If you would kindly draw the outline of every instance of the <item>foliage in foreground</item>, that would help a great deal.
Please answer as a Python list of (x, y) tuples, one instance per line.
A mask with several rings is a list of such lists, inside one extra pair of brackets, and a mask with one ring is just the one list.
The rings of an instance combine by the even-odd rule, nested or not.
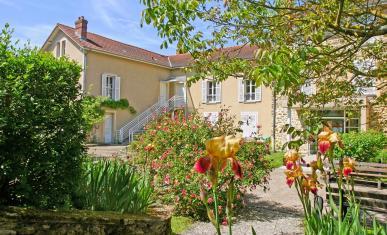
[(79, 84), (79, 78), (81, 69), (76, 63), (64, 58), (57, 59), (48, 53), (42, 53), (35, 49), (17, 47), (11, 38), (11, 30), (6, 26), (0, 34), (0, 204), (15, 205), (30, 205), (46, 208), (66, 206), (70, 200), (70, 196), (76, 186), (74, 179), (79, 178), (81, 174), (81, 164), (84, 152), (85, 124), (82, 114), (81, 94)]
[[(356, 203), (350, 203), (349, 207), (347, 208), (347, 212), (343, 219), (341, 223), (332, 213), (328, 213), (322, 214), (318, 209), (314, 209), (307, 220), (305, 220), (305, 234), (310, 235), (339, 235), (343, 234), (364, 235), (386, 235), (387, 231), (387, 224), (383, 226), (374, 219), (371, 226), (368, 226), (367, 223), (366, 213), (362, 211), (360, 205)], [(331, 205), (335, 202), (331, 201)]]
[(341, 156), (350, 156), (358, 161), (365, 162), (383, 162), (387, 161), (387, 156), (383, 156), (387, 153), (383, 152), (387, 145), (387, 137), (385, 133), (373, 131), (369, 131), (357, 133), (355, 132), (342, 134), (342, 139), (344, 144), (344, 148), (335, 150), (336, 155)]
[[(309, 235), (320, 234), (333, 234), (337, 235), (346, 234), (365, 234), (386, 235), (386, 228), (378, 224), (374, 218), (373, 227), (368, 227), (365, 216), (361, 217), (361, 208), (355, 198), (353, 179), (351, 177), (351, 173), (356, 170), (356, 163), (353, 159), (343, 156), (339, 157), (339, 166), (334, 165), (334, 151), (345, 148), (340, 136), (336, 133), (332, 132), (329, 127), (324, 126), (323, 130), (318, 135), (318, 151), (317, 158), (310, 163), (312, 170), (312, 175), (304, 173), (300, 164), (302, 159), (298, 152), (298, 148), (290, 149), (285, 155), (286, 177), (286, 181), (289, 187), (294, 185), (303, 206), (305, 219), (305, 233)], [(327, 191), (329, 204), (324, 213), (323, 211), (322, 199), (317, 195), (318, 188), (324, 186), (318, 181), (317, 170), (321, 173), (324, 180)], [(328, 179), (333, 174), (337, 179), (338, 195), (335, 200)], [(324, 170), (324, 164), (330, 166), (330, 174)], [(312, 205), (311, 196), (314, 196), (314, 205)], [(344, 208), (348, 204), (348, 211)]]
[(79, 187), (77, 191), (77, 206), (83, 209), (108, 211), (115, 211), (129, 213), (134, 213), (145, 212), (151, 203), (151, 198), (153, 190), (145, 176), (140, 176), (133, 167), (126, 162), (115, 160), (100, 160), (94, 162), (90, 161), (84, 162), (84, 174), (80, 180)]
[[(139, 164), (143, 164), (151, 173), (156, 192), (161, 200), (166, 203), (171, 203), (175, 204), (176, 213), (180, 215), (190, 216), (196, 219), (207, 220), (207, 214), (206, 209), (200, 198), (200, 191), (198, 185), (204, 185), (208, 193), (211, 194), (211, 183), (204, 176), (196, 174), (192, 169), (197, 159), (205, 156), (205, 141), (221, 134), (235, 134), (236, 130), (222, 127), (233, 125), (234, 119), (228, 115), (227, 111), (223, 110), (219, 115), (218, 122), (214, 125), (203, 119), (197, 114), (193, 114), (185, 118), (183, 113), (178, 113), (173, 119), (167, 113), (159, 119), (153, 121), (146, 127), (146, 131), (142, 134), (137, 142), (133, 143), (130, 147), (135, 149), (138, 155), (135, 161)], [(249, 189), (254, 188), (259, 185), (263, 185), (267, 180), (267, 176), (270, 170), (269, 162), (262, 157), (267, 153), (267, 146), (263, 143), (252, 142), (243, 144), (237, 155), (243, 170), (243, 175), (242, 179), (235, 182), (235, 208), (240, 208), (242, 205), (243, 194)], [(225, 218), (226, 194), (226, 189), (224, 183), (228, 180), (224, 177), (220, 177), (219, 185), (220, 191), (219, 205), (221, 218)], [(215, 198), (209, 197), (207, 202), (212, 206)]]

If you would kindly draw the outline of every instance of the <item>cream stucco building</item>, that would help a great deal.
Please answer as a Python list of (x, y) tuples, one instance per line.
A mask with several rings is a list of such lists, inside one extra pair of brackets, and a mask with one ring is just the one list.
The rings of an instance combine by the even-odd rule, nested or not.
[[(153, 116), (166, 109), (183, 108), (189, 111), (196, 110), (211, 121), (216, 121), (220, 107), (228, 107), (242, 124), (241, 128), (245, 137), (255, 136), (258, 131), (261, 136), (271, 137), (275, 132), (277, 143), (285, 142), (289, 137), (279, 132), (281, 125), (287, 123), (297, 126), (302, 126), (302, 122), (298, 117), (298, 109), (287, 107), (286, 97), (280, 97), (277, 101), (277, 117), (275, 121), (277, 128), (273, 128), (273, 94), (270, 88), (256, 86), (254, 81), (245, 81), (239, 78), (232, 77), (221, 83), (216, 83), (210, 79), (197, 82), (187, 87), (186, 82), (190, 75), (185, 73), (183, 68), (190, 65), (191, 57), (186, 54), (181, 54), (166, 56), (107, 38), (87, 31), (87, 22), (83, 17), (79, 17), (73, 28), (58, 23), (44, 44), (41, 50), (50, 51), (57, 57), (66, 56), (74, 60), (82, 66), (83, 70), (81, 74), (80, 83), (83, 91), (95, 96), (106, 96), (116, 100), (126, 98), (138, 113), (133, 115), (125, 110), (107, 110), (104, 122), (96, 125), (91, 135), (93, 141), (106, 144), (131, 141), (133, 137)], [(358, 118), (346, 119), (345, 110), (333, 107), (326, 111), (326, 118), (330, 120), (337, 131), (365, 130), (369, 127), (370, 111), (366, 106), (359, 111)], [(238, 57), (249, 59), (254, 57), (254, 48), (245, 47), (239, 49)], [(308, 151), (313, 152), (313, 147), (308, 147)], [(305, 88), (305, 92), (310, 92), (310, 88)], [(368, 96), (362, 97), (367, 102)]]

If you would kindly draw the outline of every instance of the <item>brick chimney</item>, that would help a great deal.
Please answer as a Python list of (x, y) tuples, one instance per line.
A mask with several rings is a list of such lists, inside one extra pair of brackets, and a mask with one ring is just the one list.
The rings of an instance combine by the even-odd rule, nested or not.
[(76, 22), (75, 20), (75, 29), (76, 35), (80, 37), (82, 39), (86, 40), (87, 38), (87, 25), (88, 21), (83, 17), (85, 16), (80, 16)]

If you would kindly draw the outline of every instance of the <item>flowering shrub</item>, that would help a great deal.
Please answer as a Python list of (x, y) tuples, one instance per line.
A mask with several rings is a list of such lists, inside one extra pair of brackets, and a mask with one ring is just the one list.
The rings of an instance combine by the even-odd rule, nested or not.
[[(227, 110), (223, 110), (219, 114), (219, 121), (213, 125), (195, 113), (186, 117), (180, 112), (176, 113), (172, 119), (170, 114), (166, 112), (163, 116), (147, 125), (143, 134), (139, 137), (138, 141), (133, 143), (130, 147), (138, 153), (134, 161), (141, 166), (145, 166), (153, 177), (153, 184), (156, 192), (163, 203), (173, 203), (177, 214), (192, 216), (197, 219), (207, 219), (207, 211), (200, 198), (200, 186), (203, 186), (209, 193), (213, 184), (203, 175), (197, 173), (194, 169), (195, 162), (202, 157), (206, 157), (205, 144), (206, 141), (220, 134), (235, 134), (234, 123), (234, 118), (229, 116)], [(234, 190), (235, 198), (233, 207), (237, 209), (241, 207), (243, 203), (243, 194), (249, 189), (266, 183), (266, 178), (270, 170), (270, 163), (262, 157), (267, 151), (265, 144), (256, 142), (243, 143), (237, 154), (240, 165), (243, 169), (241, 179), (236, 181)], [(219, 176), (219, 213), (221, 218), (225, 218), (226, 195), (226, 188), (225, 183), (230, 179), (222, 175)], [(208, 203), (211, 207), (215, 199), (210, 196), (208, 198)], [(225, 171), (232, 171), (228, 167)]]

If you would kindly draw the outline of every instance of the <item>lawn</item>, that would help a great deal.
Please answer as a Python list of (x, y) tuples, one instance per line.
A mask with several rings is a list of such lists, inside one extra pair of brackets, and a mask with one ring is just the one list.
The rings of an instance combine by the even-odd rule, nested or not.
[(171, 220), (172, 234), (180, 234), (189, 228), (193, 221), (192, 219), (188, 217), (178, 216), (173, 216)]
[(284, 153), (282, 152), (275, 152), (268, 155), (264, 157), (269, 160), (270, 160), (271, 164), (270, 164), (272, 168), (277, 168), (281, 166), (283, 166), (283, 159)]

